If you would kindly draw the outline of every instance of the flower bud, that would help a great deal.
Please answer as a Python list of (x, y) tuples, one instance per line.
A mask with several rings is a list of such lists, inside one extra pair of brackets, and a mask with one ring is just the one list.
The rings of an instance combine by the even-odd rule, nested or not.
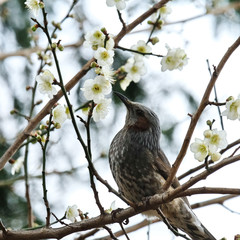
[(39, 26), (37, 25), (39, 24), (36, 24), (32, 26), (31, 29), (34, 33), (35, 32)]
[(59, 123), (55, 123), (54, 125), (56, 129), (60, 129), (61, 128), (61, 124)]
[(52, 38), (56, 39), (57, 38), (57, 34), (55, 32), (52, 36)]
[(39, 3), (39, 7), (42, 8), (44, 8), (45, 7), (44, 2), (40, 1)]
[(42, 124), (39, 126), (40, 131), (41, 130), (45, 130), (46, 128), (46, 126)]
[(212, 126), (212, 121), (211, 120), (207, 120), (206, 123), (211, 129)]
[(12, 115), (17, 113), (17, 111), (18, 110), (14, 109), (10, 111), (11, 116)]
[(33, 88), (30, 86), (26, 86), (26, 91), (28, 91)]
[(57, 47), (57, 43), (53, 42), (55, 43), (52, 43), (51, 47), (54, 49), (58, 48)]
[(154, 38), (150, 38), (152, 39), (150, 40), (153, 45), (154, 45), (159, 42), (159, 38), (157, 37), (152, 37)]
[(91, 68), (94, 68), (98, 66), (98, 65), (95, 61), (91, 63)]
[(227, 102), (235, 99), (233, 98), (235, 97), (231, 96), (226, 99)]
[(64, 49), (64, 48), (61, 44), (57, 44), (59, 45), (57, 46), (60, 51), (63, 51)]
[(106, 35), (108, 34), (106, 28), (102, 27), (104, 28), (101, 28), (101, 32)]

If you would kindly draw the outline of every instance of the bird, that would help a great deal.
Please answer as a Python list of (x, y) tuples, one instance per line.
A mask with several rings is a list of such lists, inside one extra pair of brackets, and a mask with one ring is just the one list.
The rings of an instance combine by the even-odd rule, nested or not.
[[(125, 96), (118, 92), (114, 92), (119, 99), (125, 104), (127, 111), (124, 127), (115, 135), (110, 145), (109, 152), (109, 162), (111, 171), (119, 190), (119, 193), (131, 202), (138, 204), (144, 200), (149, 198), (153, 195), (163, 193), (163, 186), (169, 176), (171, 169), (171, 165), (166, 156), (160, 147), (160, 140), (161, 132), (159, 119), (156, 113), (149, 108), (139, 103), (131, 101)], [(203, 225), (192, 210), (186, 197), (179, 197), (167, 203), (160, 204), (159, 208), (171, 226), (175, 229), (179, 229), (189, 236), (193, 240), (217, 240)], [(143, 213), (149, 217), (158, 217), (162, 219), (159, 215), (156, 210), (150, 210)], [(181, 185), (176, 176), (172, 183), (171, 190)]]

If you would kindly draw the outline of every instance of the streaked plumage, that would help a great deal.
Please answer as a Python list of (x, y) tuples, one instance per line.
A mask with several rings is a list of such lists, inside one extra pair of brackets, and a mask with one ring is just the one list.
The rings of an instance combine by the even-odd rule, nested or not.
[[(121, 193), (128, 199), (133, 202), (137, 203), (148, 197), (158, 193), (162, 193), (162, 187), (168, 177), (171, 167), (169, 162), (159, 145), (160, 135), (160, 126), (158, 117), (152, 110), (138, 103), (132, 102), (122, 95), (116, 92), (116, 94), (127, 107), (127, 114), (124, 127), (120, 130), (114, 138), (111, 144), (109, 154), (109, 160), (112, 173)], [(193, 212), (186, 198), (177, 198), (170, 202), (159, 206), (161, 210), (171, 225), (183, 231), (195, 240), (216, 240), (201, 223)], [(146, 215), (159, 217), (156, 211), (152, 211), (145, 212)], [(176, 188), (180, 184), (175, 178), (171, 188)]]

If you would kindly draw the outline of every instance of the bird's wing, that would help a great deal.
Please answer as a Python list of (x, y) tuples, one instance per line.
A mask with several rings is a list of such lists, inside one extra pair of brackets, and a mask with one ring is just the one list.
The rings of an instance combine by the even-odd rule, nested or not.
[[(159, 149), (157, 158), (154, 158), (155, 161), (154, 162), (155, 166), (160, 174), (164, 177), (164, 178), (166, 181), (169, 175), (171, 170), (171, 166), (166, 156), (162, 150), (160, 149)], [(173, 180), (171, 187), (176, 188), (180, 186), (180, 184), (177, 178), (175, 177)], [(184, 201), (189, 205), (189, 203), (186, 197), (183, 197)]]

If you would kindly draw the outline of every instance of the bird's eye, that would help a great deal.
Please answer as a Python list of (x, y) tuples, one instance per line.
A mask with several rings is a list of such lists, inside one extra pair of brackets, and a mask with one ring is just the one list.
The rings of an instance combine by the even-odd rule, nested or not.
[(137, 109), (136, 112), (138, 115), (143, 116), (144, 114), (144, 113), (141, 109)]

